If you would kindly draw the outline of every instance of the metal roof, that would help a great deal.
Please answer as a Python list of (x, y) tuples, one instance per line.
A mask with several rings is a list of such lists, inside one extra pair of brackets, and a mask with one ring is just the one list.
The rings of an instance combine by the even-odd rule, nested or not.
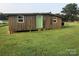
[(51, 12), (47, 13), (5, 13), (6, 16), (11, 16), (22, 15), (49, 15), (59, 17), (61, 18), (61, 16), (56, 15), (51, 13)]

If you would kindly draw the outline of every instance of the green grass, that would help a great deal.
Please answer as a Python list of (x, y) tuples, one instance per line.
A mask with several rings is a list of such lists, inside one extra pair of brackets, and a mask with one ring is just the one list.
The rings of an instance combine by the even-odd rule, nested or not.
[(0, 28), (4, 26), (8, 26), (8, 21), (6, 20), (1, 20), (3, 21), (2, 25), (0, 22)]
[(23, 32), (15, 33), (10, 35), (9, 33), (8, 35), (8, 26), (1, 26), (0, 29), (0, 55), (22, 55), (31, 56), (35, 56), (39, 55), (37, 56), (46, 55), (50, 56), (54, 55), (52, 56), (56, 55), (54, 56), (59, 55), (79, 55), (79, 23), (77, 22), (73, 22), (75, 23), (65, 23), (65, 26), (63, 28), (59, 29), (48, 30), (39, 32), (38, 31), (28, 32)]

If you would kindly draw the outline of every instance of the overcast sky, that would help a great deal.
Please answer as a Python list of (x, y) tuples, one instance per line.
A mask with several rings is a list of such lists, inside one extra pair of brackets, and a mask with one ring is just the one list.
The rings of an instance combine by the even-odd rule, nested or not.
[[(38, 12), (49, 12), (56, 13), (60, 13), (60, 12), (62, 9), (66, 4), (64, 3), (34, 3), (36, 4), (32, 3), (0, 3), (0, 12), (5, 13), (25, 13)], [(79, 4), (78, 3), (78, 5), (79, 5)]]

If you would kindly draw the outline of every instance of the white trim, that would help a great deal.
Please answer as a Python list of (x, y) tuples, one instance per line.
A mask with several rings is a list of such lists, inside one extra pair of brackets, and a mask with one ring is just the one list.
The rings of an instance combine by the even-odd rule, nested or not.
[[(24, 23), (24, 16), (22, 15), (18, 15), (17, 18), (17, 23)], [(23, 22), (19, 22), (20, 18), (19, 20), (18, 16), (22, 16), (23, 18), (22, 17)]]
[(53, 22), (55, 20), (56, 22), (53, 23), (57, 23), (57, 18), (56, 16), (54, 20), (53, 16), (52, 18)]

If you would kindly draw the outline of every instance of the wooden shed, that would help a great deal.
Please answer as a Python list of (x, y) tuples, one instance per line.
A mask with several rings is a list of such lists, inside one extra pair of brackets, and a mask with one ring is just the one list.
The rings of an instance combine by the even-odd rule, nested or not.
[(18, 31), (22, 31), (33, 30), (44, 29), (48, 29), (61, 28), (62, 26), (62, 18), (53, 14), (49, 13), (10, 13), (6, 15), (8, 15), (9, 27), (10, 34), (11, 33)]

